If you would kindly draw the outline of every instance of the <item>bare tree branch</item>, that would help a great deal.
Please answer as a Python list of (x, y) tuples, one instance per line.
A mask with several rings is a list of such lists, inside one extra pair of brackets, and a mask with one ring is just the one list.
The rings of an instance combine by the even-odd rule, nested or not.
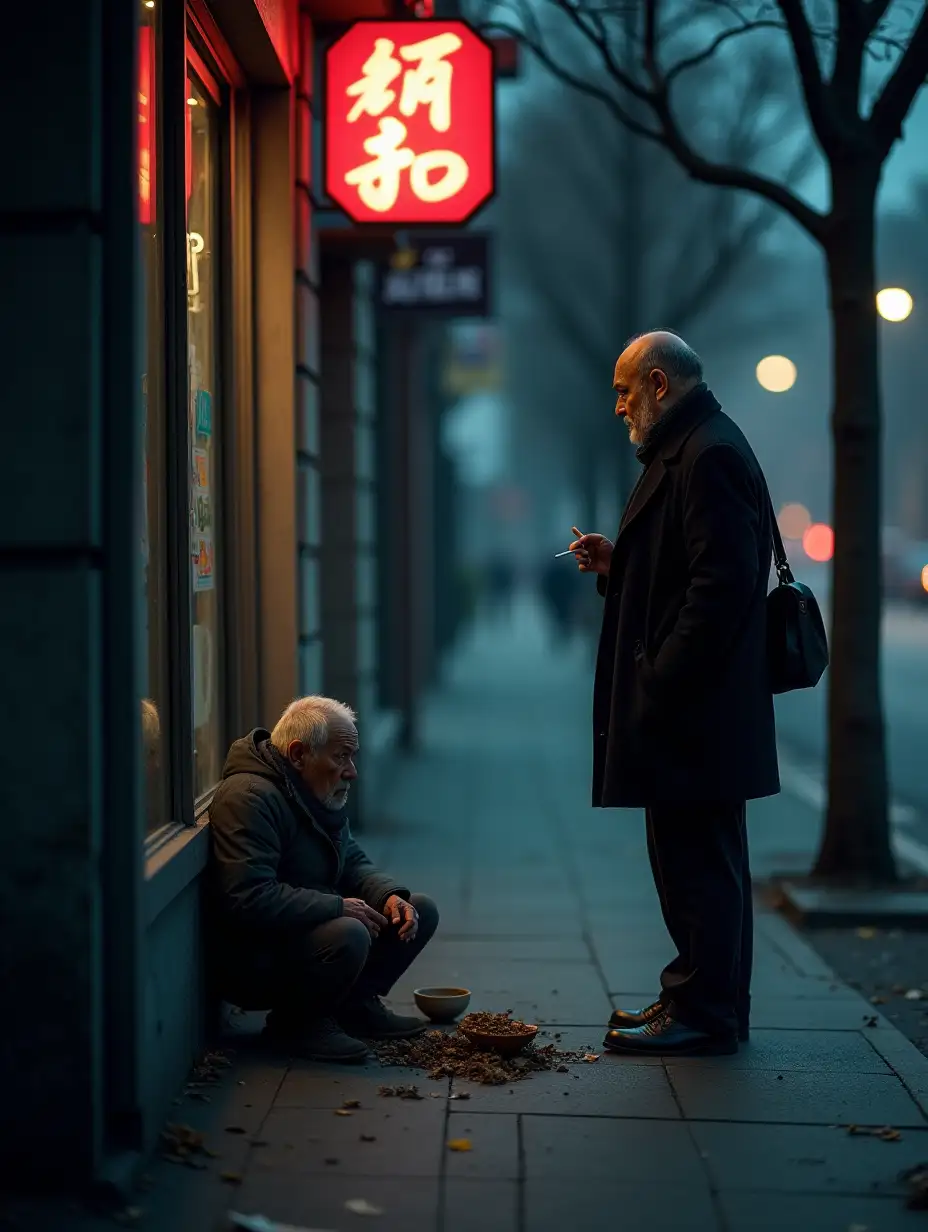
[(523, 31), (494, 17), (479, 27), (483, 33), (499, 33), (516, 39), (534, 55), (554, 77), (585, 95), (601, 102), (615, 115), (617, 119), (634, 133), (652, 141), (661, 142), (661, 133), (648, 129), (644, 124), (633, 118), (611, 93), (587, 78), (577, 76), (551, 56), (544, 44), (529, 39)]
[(682, 74), (702, 65), (712, 58), (719, 48), (733, 38), (740, 37), (759, 29), (768, 29), (785, 32), (786, 28), (783, 23), (773, 20), (760, 20), (752, 24), (730, 27), (721, 32), (701, 51), (676, 62), (672, 67), (664, 71), (664, 80), (670, 85)]
[[(656, 0), (645, 0), (644, 66), (652, 83), (650, 90), (631, 80), (623, 69), (617, 74), (609, 62), (603, 64), (610, 77), (623, 89), (648, 107), (660, 126), (656, 130), (634, 117), (615, 95), (595, 82), (572, 71), (552, 55), (544, 38), (531, 38), (525, 30), (492, 18), (481, 27), (487, 32), (503, 33), (518, 40), (532, 52), (554, 77), (582, 93), (599, 100), (631, 131), (670, 150), (692, 179), (708, 184), (751, 192), (778, 206), (816, 239), (823, 242), (827, 219), (782, 184), (758, 172), (734, 165), (716, 162), (700, 154), (685, 137), (672, 105), (670, 84), (661, 74), (656, 61), (655, 44), (657, 23)], [(551, 0), (559, 9), (572, 8), (574, 0)], [(783, 0), (788, 4), (799, 0)]]
[(827, 146), (833, 135), (833, 123), (826, 104), (825, 88), (820, 65), (815, 47), (815, 40), (801, 0), (776, 0), (787, 27), (810, 120), (814, 133), (823, 147)]
[(668, 91), (656, 92), (652, 105), (662, 128), (661, 141), (673, 154), (692, 178), (704, 183), (751, 192), (768, 200), (786, 212), (817, 240), (822, 241), (826, 231), (826, 218), (803, 201), (783, 185), (759, 173), (741, 167), (713, 162), (696, 152), (683, 135), (673, 110)]
[(902, 124), (920, 88), (924, 84), (928, 67), (928, 3), (923, 8), (917, 25), (892, 75), (887, 82), (872, 109), (868, 125), (876, 140), (878, 150), (885, 157), (894, 142), (901, 134)]

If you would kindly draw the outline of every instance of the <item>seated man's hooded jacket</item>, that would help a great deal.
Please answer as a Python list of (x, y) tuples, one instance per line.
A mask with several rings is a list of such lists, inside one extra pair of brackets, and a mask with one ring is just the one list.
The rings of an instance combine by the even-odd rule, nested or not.
[(264, 936), (270, 941), (291, 930), (312, 927), (341, 917), (344, 898), (360, 898), (379, 912), (393, 893), (408, 899), (411, 891), (375, 868), (351, 835), (344, 812), (327, 810), (313, 795), (270, 742), (269, 732), (259, 727), (232, 745), (223, 770), (223, 776), (209, 809), (212, 854), (210, 888), (214, 909), (212, 915), (224, 948), (238, 938), (254, 942)]

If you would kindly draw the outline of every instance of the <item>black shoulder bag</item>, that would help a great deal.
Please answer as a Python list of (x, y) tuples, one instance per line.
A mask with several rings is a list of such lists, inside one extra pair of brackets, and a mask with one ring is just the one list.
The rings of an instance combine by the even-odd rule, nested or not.
[(768, 667), (772, 693), (777, 694), (816, 686), (829, 663), (829, 656), (825, 625), (815, 596), (808, 586), (795, 580), (790, 570), (772, 501), (767, 493), (772, 523), (773, 552), (778, 584), (768, 595), (766, 602)]

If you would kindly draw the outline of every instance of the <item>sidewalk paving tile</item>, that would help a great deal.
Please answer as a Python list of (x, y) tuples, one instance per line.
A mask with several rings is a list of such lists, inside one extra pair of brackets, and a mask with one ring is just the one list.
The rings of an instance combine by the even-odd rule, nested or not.
[(380, 1099), (377, 1107), (352, 1111), (348, 1116), (340, 1116), (331, 1111), (309, 1110), (302, 1108), (278, 1108), (271, 1112), (261, 1129), (261, 1138), (267, 1145), (255, 1150), (249, 1166), (249, 1176), (259, 1171), (294, 1172), (309, 1176), (324, 1175), (337, 1168), (340, 1175), (428, 1177), (439, 1175), (442, 1158), (442, 1137), (445, 1119), (445, 1101)]
[(892, 1068), (871, 1045), (867, 1036), (858, 1031), (775, 1030), (752, 1028), (750, 1041), (740, 1047), (737, 1055), (700, 1058), (675, 1058), (672, 1063), (676, 1066), (717, 1067), (733, 1070), (749, 1069), (782, 1072), (786, 1070), (849, 1074), (894, 1074)]
[[(449, 1177), (444, 1185), (441, 1232), (522, 1232), (519, 1221), (520, 1201), (520, 1188), (517, 1182), (500, 1180), (469, 1180)], [(563, 1226), (557, 1232), (568, 1232), (570, 1225)]]
[(447, 1150), (445, 1164), (447, 1176), (454, 1179), (519, 1180), (521, 1173), (518, 1116), (481, 1112), (469, 1108), (449, 1117), (446, 1131), (448, 1140), (467, 1139), (472, 1145), (472, 1150), (459, 1152)]
[[(439, 1179), (419, 1178), (414, 1183), (407, 1177), (367, 1177), (336, 1175), (332, 1175), (310, 1178), (295, 1172), (266, 1172), (249, 1175), (241, 1186), (227, 1192), (226, 1209), (248, 1214), (261, 1214), (273, 1221), (309, 1229), (337, 1232), (350, 1228), (392, 1229), (433, 1229), (437, 1227), (439, 1208)], [(365, 1218), (348, 1211), (346, 1201), (362, 1200), (382, 1213), (382, 1218)], [(184, 1228), (184, 1232), (223, 1232), (229, 1225), (224, 1221), (218, 1225)]]
[(549, 1115), (524, 1116), (522, 1123), (522, 1138), (527, 1178), (584, 1180), (603, 1180), (640, 1187), (644, 1191), (655, 1190), (670, 1182), (696, 1192), (708, 1185), (703, 1163), (687, 1126), (680, 1121)]
[(382, 1067), (376, 1060), (362, 1065), (328, 1066), (316, 1066), (306, 1062), (296, 1062), (288, 1069), (275, 1102), (275, 1108), (300, 1108), (310, 1110), (334, 1110), (342, 1107), (345, 1101), (358, 1099), (366, 1108), (398, 1102), (378, 1096), (379, 1086), (416, 1085), (425, 1100), (436, 1102), (446, 1097), (448, 1090), (448, 1079), (431, 1080), (419, 1070), (405, 1067)]
[(684, 1117), (689, 1120), (712, 1120), (804, 1124), (858, 1123), (862, 1125), (928, 1128), (928, 1124), (919, 1107), (896, 1076), (870, 1073), (826, 1073), (792, 1070), (727, 1070), (717, 1066), (696, 1067), (691, 1064), (676, 1063), (668, 1057), (667, 1069)]
[(902, 1195), (903, 1190), (897, 1178), (899, 1172), (928, 1158), (928, 1131), (903, 1131), (899, 1141), (887, 1142), (874, 1137), (848, 1133), (847, 1126), (805, 1125), (741, 1124), (691, 1121), (691, 1132), (717, 1188), (722, 1192), (778, 1189), (784, 1192)]
[(525, 1232), (600, 1232), (607, 1228), (645, 1229), (649, 1232), (714, 1232), (722, 1229), (716, 1205), (707, 1183), (698, 1188), (678, 1184), (670, 1165), (663, 1183), (646, 1187), (640, 1184), (621, 1184), (610, 1179), (598, 1178), (591, 1180), (571, 1179), (529, 1180), (526, 1186), (525, 1205)]
[(899, 1201), (868, 1197), (791, 1195), (765, 1192), (752, 1194), (722, 1194), (719, 1199), (725, 1218), (726, 1232), (831, 1232), (916, 1232), (924, 1227), (924, 1212), (908, 1211)]
[[(663, 1066), (603, 1054), (598, 1062), (571, 1064), (568, 1073), (549, 1072), (534, 1074), (531, 1078), (506, 1086), (475, 1089), (475, 1085), (455, 1078), (452, 1090), (470, 1093), (472, 1107), (485, 1111), (562, 1116), (598, 1116), (628, 1119), (640, 1118), (678, 1119), (681, 1114)], [(454, 1105), (452, 1116), (460, 1116), (459, 1105)]]

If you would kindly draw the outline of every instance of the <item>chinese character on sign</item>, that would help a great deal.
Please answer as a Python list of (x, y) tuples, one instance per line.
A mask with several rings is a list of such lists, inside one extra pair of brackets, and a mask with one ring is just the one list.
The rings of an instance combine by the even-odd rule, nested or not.
[(422, 39), (423, 26), (405, 22), (358, 22), (327, 51), (326, 190), (357, 221), (461, 222), (493, 193), (493, 61), (489, 46), (462, 22), (432, 22), (424, 28), (436, 31)]

